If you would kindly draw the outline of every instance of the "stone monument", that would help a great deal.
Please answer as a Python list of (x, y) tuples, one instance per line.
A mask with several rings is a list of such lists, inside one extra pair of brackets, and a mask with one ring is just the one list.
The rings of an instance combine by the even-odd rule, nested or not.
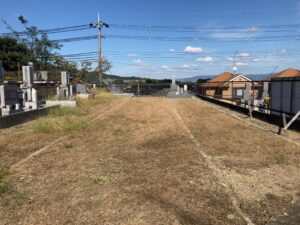
[(170, 86), (170, 90), (167, 95), (168, 98), (190, 98), (191, 96), (192, 95), (188, 94), (187, 89), (187, 85), (184, 85), (184, 88), (183, 88), (178, 85), (176, 85), (176, 80), (174, 76), (172, 78), (172, 82)]

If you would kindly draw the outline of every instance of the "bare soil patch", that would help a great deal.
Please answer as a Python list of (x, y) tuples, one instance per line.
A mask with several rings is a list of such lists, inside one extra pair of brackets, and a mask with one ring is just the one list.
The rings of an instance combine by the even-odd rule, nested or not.
[[(82, 120), (86, 121), (120, 104), (122, 106), (103, 117), (99, 117), (83, 131), (68, 135), (67, 139), (50, 147), (48, 151), (21, 165), (17, 170), (10, 173), (7, 178), (13, 191), (0, 196), (0, 224), (247, 224), (232, 205), (231, 194), (221, 181), (208, 166), (205, 160), (199, 155), (197, 147), (188, 136), (172, 112), (172, 108), (177, 110), (186, 125), (201, 144), (201, 148), (224, 173), (232, 191), (238, 198), (239, 207), (257, 224), (265, 224), (272, 217), (282, 212), (299, 190), (299, 149), (292, 144), (246, 125), (206, 105), (190, 100), (168, 100), (164, 98), (136, 98), (115, 100), (90, 107)], [(51, 141), (66, 134), (62, 129), (59, 133), (39, 134), (33, 131), (34, 122), (0, 132), (1, 149), (0, 154), (0, 163), (9, 167)], [(73, 119), (81, 120), (81, 116), (71, 115)], [(11, 144), (14, 140), (16, 145)]]

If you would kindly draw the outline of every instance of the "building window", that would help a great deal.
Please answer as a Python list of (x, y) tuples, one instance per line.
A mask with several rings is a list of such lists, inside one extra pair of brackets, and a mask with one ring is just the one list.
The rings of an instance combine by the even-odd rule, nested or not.
[(239, 98), (243, 97), (243, 95), (244, 89), (242, 88), (234, 88), (233, 93), (234, 96), (232, 97)]

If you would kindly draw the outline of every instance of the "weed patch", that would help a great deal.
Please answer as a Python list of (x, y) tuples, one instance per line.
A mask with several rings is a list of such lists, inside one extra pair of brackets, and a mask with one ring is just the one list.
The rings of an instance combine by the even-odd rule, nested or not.
[(55, 128), (54, 124), (48, 121), (39, 121), (35, 124), (34, 128), (33, 128), (35, 133), (50, 134), (55, 132)]
[(66, 149), (70, 149), (74, 147), (74, 145), (70, 143), (65, 143), (64, 146)]
[(84, 121), (78, 121), (74, 119), (72, 119), (66, 118), (63, 123), (63, 127), (62, 128), (65, 133), (73, 133), (85, 131), (88, 127), (88, 123)]
[(52, 109), (49, 110), (48, 114), (50, 117), (54, 117), (71, 116), (81, 116), (85, 114), (85, 113), (77, 108), (63, 107), (62, 108), (58, 108)]
[(104, 176), (97, 176), (93, 178), (93, 182), (96, 184), (101, 184), (105, 183), (108, 179), (108, 177)]
[(9, 174), (8, 170), (4, 167), (0, 165), (0, 196), (9, 191), (9, 184), (7, 180), (6, 179), (6, 178)]
[(115, 127), (112, 127), (112, 133), (114, 136), (118, 136), (122, 134), (123, 132), (121, 128), (117, 126), (113, 126)]

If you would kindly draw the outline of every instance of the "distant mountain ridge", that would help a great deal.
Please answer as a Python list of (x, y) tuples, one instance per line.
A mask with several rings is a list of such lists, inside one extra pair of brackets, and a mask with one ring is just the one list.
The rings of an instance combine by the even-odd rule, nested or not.
[[(206, 80), (204, 79), (210, 79), (214, 77), (216, 75), (198, 75), (200, 76), (196, 76), (184, 78), (177, 79), (178, 81), (185, 82), (195, 82), (200, 79)], [(247, 77), (252, 80), (263, 80), (269, 76), (273, 74), (269, 73), (266, 73), (268, 74), (252, 74), (244, 75)]]

